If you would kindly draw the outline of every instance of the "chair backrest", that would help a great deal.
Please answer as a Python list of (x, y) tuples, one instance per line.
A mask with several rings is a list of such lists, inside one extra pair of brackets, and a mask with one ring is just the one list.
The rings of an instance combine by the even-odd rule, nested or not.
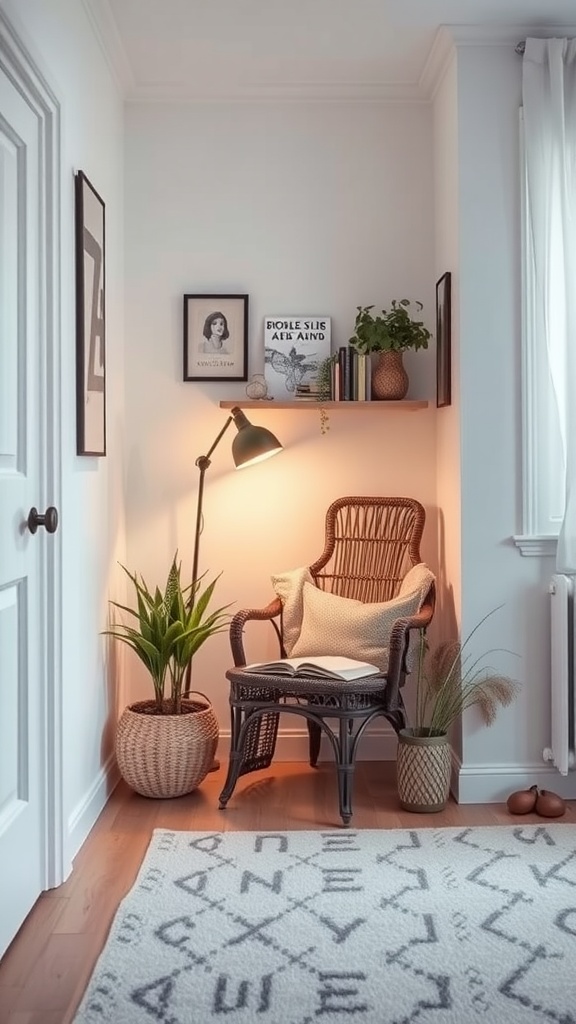
[(397, 594), (401, 583), (408, 570), (421, 561), (420, 547), (425, 521), (425, 510), (418, 500), (402, 497), (351, 497), (338, 498), (327, 510), (325, 548), (323, 554), (309, 569), (321, 589), (343, 596), (367, 602), (379, 602), (389, 600)]

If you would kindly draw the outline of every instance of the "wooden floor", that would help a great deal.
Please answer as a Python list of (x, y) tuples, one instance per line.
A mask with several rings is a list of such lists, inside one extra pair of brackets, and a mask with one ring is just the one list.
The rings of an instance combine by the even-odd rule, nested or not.
[[(317, 770), (303, 764), (279, 764), (268, 770), (241, 779), (226, 811), (218, 811), (218, 796), (223, 784), (224, 767), (210, 774), (198, 790), (188, 796), (169, 801), (148, 800), (133, 793), (123, 783), (117, 788), (76, 858), (70, 878), (61, 887), (42, 895), (0, 963), (0, 1024), (67, 1024), (71, 1021), (105, 940), (118, 904), (133, 883), (154, 828), (197, 830), (319, 829), (339, 827), (334, 766), (323, 763)], [(404, 828), (542, 822), (534, 813), (520, 819), (511, 817), (503, 804), (460, 806), (451, 801), (443, 812), (431, 815), (402, 812), (397, 803), (393, 763), (359, 762), (355, 772), (353, 828)], [(576, 801), (570, 803), (563, 821), (576, 822)]]

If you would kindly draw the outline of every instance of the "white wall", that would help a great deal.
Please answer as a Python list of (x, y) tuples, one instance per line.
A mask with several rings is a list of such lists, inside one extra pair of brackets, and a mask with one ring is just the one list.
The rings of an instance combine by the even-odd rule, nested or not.
[(462, 632), (465, 637), (484, 615), (499, 605), (504, 605), (482, 628), (469, 648), (474, 655), (498, 647), (514, 652), (519, 657), (493, 656), (498, 668), (517, 676), (524, 686), (514, 706), (501, 712), (490, 730), (482, 726), (472, 712), (464, 719), (460, 799), (502, 799), (526, 780), (575, 796), (575, 777), (564, 780), (542, 764), (542, 749), (549, 744), (549, 600), (547, 589), (552, 560), (522, 557), (510, 538), (521, 525), (521, 454), (520, 211), (518, 110), (521, 102), (521, 60), (510, 46), (463, 46), (458, 49), (459, 274), (460, 406), (462, 458)]
[[(562, 788), (560, 778), (542, 767), (541, 750), (549, 741), (548, 596), (549, 560), (522, 558), (509, 539), (520, 525), (520, 299), (517, 111), (520, 99), (521, 62), (509, 47), (460, 47), (432, 106), (367, 105), (131, 106), (126, 113), (126, 178), (123, 174), (124, 121), (121, 103), (81, 5), (70, 0), (0, 0), (40, 64), (62, 105), (63, 466), (62, 540), (64, 551), (64, 754), (68, 857), (75, 853), (104, 799), (115, 716), (114, 678), (106, 679), (101, 631), (117, 580), (117, 558), (154, 580), (163, 577), (175, 547), (190, 566), (197, 478), (194, 459), (208, 448), (226, 417), (217, 401), (243, 394), (243, 385), (182, 383), (182, 296), (184, 292), (250, 293), (250, 372), (263, 369), (262, 318), (269, 313), (323, 313), (332, 315), (334, 347), (347, 341), (357, 305), (405, 295), (424, 301), (426, 323), (434, 328), (434, 281), (446, 268), (452, 270), (454, 290), (454, 405), (435, 412), (434, 350), (409, 354), (410, 397), (427, 397), (430, 410), (412, 414), (348, 409), (331, 413), (330, 431), (321, 436), (317, 411), (259, 409), (253, 418), (275, 430), (287, 447), (282, 457), (236, 475), (232, 468), (227, 435), (215, 455), (207, 480), (201, 568), (223, 573), (218, 598), (236, 607), (262, 605), (270, 595), (270, 572), (309, 562), (322, 549), (324, 508), (342, 493), (406, 493), (422, 500), (429, 514), (422, 555), (437, 572), (443, 560), (438, 625), (460, 615), (464, 635), (497, 603), (506, 606), (487, 622), (472, 650), (507, 647), (520, 658), (498, 666), (517, 674), (525, 686), (518, 702), (487, 730), (470, 714), (463, 725), (460, 799), (503, 799), (515, 778)], [(109, 456), (98, 460), (75, 456), (73, 171), (82, 167), (106, 200)], [(226, 670), (231, 658), (223, 635), (208, 643), (196, 660), (194, 682), (214, 700), (223, 730), (228, 729)], [(119, 702), (149, 693), (130, 660)], [(126, 403), (123, 399), (123, 302), (125, 297), (127, 337)], [(126, 294), (123, 290), (123, 185), (126, 189)], [(248, 650), (255, 659), (274, 650), (260, 635)], [(125, 553), (122, 484), (127, 486), (128, 549)]]
[(460, 619), (461, 520), (460, 367), (459, 294), (460, 261), (459, 240), (459, 189), (457, 64), (455, 50), (445, 69), (435, 95), (433, 105), (435, 242), (434, 261), (434, 276), (437, 281), (446, 271), (451, 274), (451, 404), (438, 409), (436, 426), (437, 434), (436, 468), (437, 478), (439, 571), (436, 618), (438, 631), (444, 636), (456, 636)]
[[(427, 326), (434, 328), (433, 235), (431, 116), (427, 106), (279, 104), (246, 106), (130, 105), (126, 115), (127, 423), (126, 427), (128, 564), (154, 580), (163, 577), (176, 547), (190, 572), (198, 471), (193, 461), (207, 450), (225, 420), (217, 401), (245, 394), (244, 384), (182, 383), (182, 297), (184, 293), (248, 293), (250, 297), (250, 372), (263, 371), (263, 317), (270, 314), (321, 313), (332, 316), (333, 348), (348, 342), (357, 304), (382, 303), (404, 295), (422, 300)], [(429, 511), (422, 556), (436, 569), (435, 450), (435, 407), (419, 413), (391, 412), (377, 405), (371, 411), (349, 409), (331, 413), (329, 433), (322, 435), (317, 410), (275, 411), (263, 405), (251, 418), (276, 432), (287, 448), (281, 456), (238, 474), (232, 467), (229, 434), (216, 452), (207, 479), (200, 569), (223, 573), (218, 588), (219, 602), (233, 602), (233, 609), (263, 606), (271, 597), (270, 573), (311, 562), (323, 548), (325, 510), (332, 499), (345, 494), (403, 494), (417, 496)], [(225, 672), (231, 661), (227, 636), (213, 637), (195, 659), (194, 680), (213, 699), (223, 732), (230, 729)], [(411, 384), (409, 397), (435, 398), (434, 351), (407, 355)], [(248, 648), (252, 661), (274, 652), (271, 629)], [(127, 695), (148, 695), (143, 681), (133, 663)], [(302, 732), (299, 720), (287, 720), (283, 729)]]
[[(123, 407), (123, 105), (81, 3), (76, 0), (15, 0), (1, 4), (43, 73), (61, 105), (61, 190), (62, 370), (62, 505), (59, 511), (63, 561), (63, 729), (64, 813), (68, 828), (64, 856), (69, 862), (83, 841), (105, 801), (116, 711), (111, 683), (106, 681), (105, 646), (100, 632), (106, 623), (109, 596), (117, 574), (116, 559), (124, 557), (122, 428)], [(100, 459), (76, 456), (74, 240), (74, 172), (82, 168), (106, 203), (106, 311), (107, 345), (108, 456)]]

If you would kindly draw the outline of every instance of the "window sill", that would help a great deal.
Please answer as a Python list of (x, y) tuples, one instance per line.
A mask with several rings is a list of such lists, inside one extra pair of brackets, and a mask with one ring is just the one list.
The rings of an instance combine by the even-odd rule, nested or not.
[(554, 556), (556, 553), (558, 537), (550, 535), (515, 535), (512, 539), (520, 551), (523, 556), (536, 557)]

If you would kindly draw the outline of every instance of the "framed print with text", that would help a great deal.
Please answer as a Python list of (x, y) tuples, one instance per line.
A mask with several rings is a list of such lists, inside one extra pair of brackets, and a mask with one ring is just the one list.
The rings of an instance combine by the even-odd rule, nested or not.
[(105, 204), (84, 173), (79, 170), (75, 176), (75, 237), (76, 259), (76, 395), (77, 417), (77, 455), (105, 456), (106, 452), (106, 383), (105, 338)]
[(449, 406), (451, 401), (451, 272), (445, 272), (436, 283), (436, 351), (437, 407)]
[(183, 381), (246, 381), (248, 377), (248, 295), (196, 294), (184, 294)]

